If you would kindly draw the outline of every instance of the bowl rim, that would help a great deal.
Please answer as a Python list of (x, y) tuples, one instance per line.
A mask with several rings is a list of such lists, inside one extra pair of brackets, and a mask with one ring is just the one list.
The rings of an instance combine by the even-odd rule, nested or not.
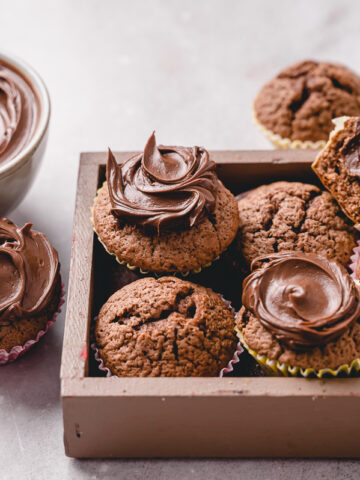
[(0, 50), (0, 60), (17, 70), (31, 85), (38, 99), (40, 107), (40, 115), (38, 124), (32, 137), (29, 142), (22, 151), (20, 151), (12, 160), (0, 163), (0, 175), (10, 171), (32, 155), (37, 148), (39, 144), (46, 132), (49, 123), (51, 107), (49, 94), (46, 85), (41, 77), (27, 62), (13, 54)]

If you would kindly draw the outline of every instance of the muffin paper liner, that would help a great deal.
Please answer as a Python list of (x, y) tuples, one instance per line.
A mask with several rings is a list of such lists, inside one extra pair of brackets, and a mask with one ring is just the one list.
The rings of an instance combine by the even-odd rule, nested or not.
[(302, 368), (297, 366), (293, 366), (270, 359), (265, 355), (261, 355), (249, 347), (245, 341), (242, 332), (237, 326), (235, 329), (241, 343), (252, 357), (258, 362), (264, 372), (269, 376), (303, 377), (308, 378), (319, 378), (319, 379), (328, 377), (347, 376), (358, 374), (360, 370), (360, 358), (355, 359), (349, 364), (344, 364), (334, 369), (326, 368), (318, 370), (311, 368)]
[(355, 280), (358, 280), (356, 271), (357, 267), (360, 257), (360, 240), (358, 240), (357, 243), (356, 248), (355, 246), (353, 250), (353, 254), (350, 258), (350, 262), (348, 266), (349, 269), (351, 273), (351, 277)]
[[(156, 277), (167, 276), (167, 275), (176, 276), (186, 277), (190, 274), (196, 274), (200, 273), (203, 269), (211, 266), (215, 261), (219, 260), (220, 256), (219, 254), (214, 260), (207, 263), (196, 269), (190, 270), (183, 272), (152, 272), (147, 270), (143, 270), (140, 266), (132, 265), (125, 261), (118, 258), (115, 253), (110, 252), (101, 239), (97, 231), (96, 232), (93, 216), (94, 205), (91, 209), (91, 215), (90, 219), (93, 225), (93, 229), (99, 241), (102, 245), (108, 254), (114, 256), (117, 262), (121, 265), (126, 266), (129, 270), (138, 272), (143, 275), (146, 275), (150, 273), (155, 275)], [(97, 192), (97, 196), (103, 188), (104, 187), (100, 187)], [(97, 197), (95, 197), (94, 202), (95, 203)]]
[(227, 366), (222, 369), (221, 370), (219, 374), (220, 379), (221, 378), (226, 377), (227, 374), (232, 373), (234, 369), (234, 365), (236, 365), (240, 360), (240, 356), (244, 351), (244, 350), (240, 342), (238, 342), (237, 346), (232, 359), (229, 362)]
[(287, 138), (283, 138), (278, 134), (273, 133), (273, 132), (267, 129), (261, 124), (257, 118), (254, 109), (253, 112), (253, 120), (263, 134), (272, 142), (274, 146), (280, 149), (323, 149), (327, 142), (324, 140), (320, 140), (315, 142), (311, 141), (292, 140)]
[[(232, 359), (228, 363), (228, 365), (220, 370), (219, 377), (224, 377), (229, 373), (233, 372), (235, 366), (240, 360), (240, 356), (244, 351), (244, 350), (240, 342), (237, 345), (237, 346)], [(94, 357), (98, 364), (98, 369), (107, 374), (104, 376), (109, 377), (114, 376), (110, 370), (105, 364), (101, 357), (95, 341), (94, 340), (95, 335), (94, 332), (94, 327), (91, 334), (93, 340), (90, 345), (90, 346), (94, 353)], [(226, 300), (221, 294), (217, 294), (223, 301), (231, 312), (235, 315), (235, 310), (232, 306), (230, 301)], [(96, 316), (92, 324), (95, 325), (97, 318)]]
[[(98, 363), (98, 367), (101, 371), (106, 373), (106, 375), (104, 376), (109, 377), (114, 376), (108, 367), (106, 367), (104, 362), (99, 353), (99, 351), (95, 342), (92, 342), (90, 346), (91, 348), (94, 352), (94, 357), (95, 359)], [(96, 316), (94, 319), (94, 323), (96, 322), (97, 318)]]
[(57, 311), (53, 315), (51, 319), (47, 323), (44, 329), (39, 331), (35, 339), (31, 339), (27, 341), (24, 345), (20, 346), (15, 346), (11, 348), (10, 353), (3, 349), (0, 349), (0, 365), (4, 365), (11, 362), (15, 361), (19, 357), (23, 355), (34, 345), (43, 337), (48, 330), (55, 322), (58, 315), (61, 311), (61, 306), (65, 303), (64, 298), (65, 292), (64, 288), (64, 284), (62, 282), (61, 287), (61, 292), (60, 299)]

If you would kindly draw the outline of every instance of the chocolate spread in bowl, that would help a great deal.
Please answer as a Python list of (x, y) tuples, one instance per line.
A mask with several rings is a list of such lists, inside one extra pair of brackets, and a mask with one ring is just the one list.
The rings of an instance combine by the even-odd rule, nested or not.
[(29, 143), (36, 129), (40, 115), (40, 108), (39, 101), (35, 92), (29, 81), (23, 77), (17, 69), (0, 59), (0, 165), (11, 160), (21, 152)]

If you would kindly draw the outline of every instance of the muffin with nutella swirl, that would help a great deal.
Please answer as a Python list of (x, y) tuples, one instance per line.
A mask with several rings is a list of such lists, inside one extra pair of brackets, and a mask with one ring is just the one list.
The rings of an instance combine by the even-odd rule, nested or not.
[(244, 280), (242, 300), (243, 304), (237, 318), (237, 327), (241, 340), (252, 355), (262, 364), (279, 374), (314, 374), (321, 377), (323, 371), (336, 374), (338, 368), (349, 373), (360, 358), (360, 296), (358, 287), (342, 265), (321, 255), (297, 252), (287, 252), (260, 257), (252, 263), (252, 273)]
[(57, 252), (52, 246), (45, 235), (32, 229), (32, 224), (28, 223), (20, 228), (6, 218), (0, 218), (0, 364), (13, 360), (21, 353), (27, 350), (39, 337), (39, 332), (46, 331), (61, 301), (61, 289), (60, 266)]
[(191, 271), (198, 271), (212, 262), (228, 247), (235, 237), (239, 224), (237, 204), (235, 198), (224, 186), (216, 175), (216, 165), (204, 148), (194, 147), (157, 146), (154, 132), (147, 142), (143, 152), (133, 156), (122, 164), (118, 164), (113, 154), (109, 149), (106, 176), (107, 180), (99, 191), (93, 209), (95, 230), (108, 252), (116, 256), (118, 261), (141, 270), (159, 273), (187, 273)]

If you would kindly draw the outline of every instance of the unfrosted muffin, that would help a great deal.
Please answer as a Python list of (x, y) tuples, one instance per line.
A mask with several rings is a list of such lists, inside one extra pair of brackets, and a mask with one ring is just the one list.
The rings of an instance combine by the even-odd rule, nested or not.
[(339, 372), (350, 373), (355, 365), (359, 368), (360, 350), (360, 297), (358, 288), (343, 266), (336, 262), (320, 255), (289, 252), (261, 257), (253, 262), (253, 272), (244, 281), (242, 300), (244, 304), (237, 317), (237, 327), (243, 343), (252, 355), (270, 372), (280, 374), (322, 375), (321, 370), (336, 376)]
[(329, 192), (321, 190), (313, 185), (296, 182), (277, 182), (259, 187), (238, 201), (240, 225), (236, 243), (238, 249), (248, 266), (257, 256), (286, 251), (298, 251), (319, 253), (335, 259), (344, 265), (348, 263), (357, 239), (357, 233), (350, 221), (346, 218)]
[(336, 117), (347, 115), (351, 116), (360, 115), (360, 77), (356, 74), (342, 65), (306, 60), (286, 68), (263, 87), (257, 96), (254, 103), (254, 113), (256, 121), (265, 133), (278, 147), (289, 148), (319, 148), (325, 145), (332, 127), (331, 120)]
[(157, 147), (153, 133), (142, 154), (136, 155), (121, 165), (117, 164), (113, 154), (109, 151), (107, 170), (107, 181), (99, 191), (93, 209), (94, 228), (99, 238), (109, 253), (115, 255), (118, 261), (126, 264), (131, 268), (137, 267), (143, 271), (159, 273), (182, 273), (197, 272), (215, 260), (231, 244), (237, 232), (239, 220), (236, 200), (220, 181), (215, 172), (216, 166), (205, 149), (198, 147)]
[(234, 316), (222, 299), (210, 289), (173, 277), (162, 277), (158, 279), (147, 277), (127, 285), (111, 296), (101, 309), (96, 322), (95, 332), (97, 347), (106, 367), (115, 375), (128, 377), (141, 376), (217, 376), (222, 368), (226, 366), (234, 353), (237, 343), (234, 328)]
[(360, 117), (343, 117), (335, 120), (336, 127), (324, 149), (320, 152), (312, 166), (313, 169), (323, 184), (335, 198), (346, 215), (356, 224), (360, 224)]
[(60, 267), (57, 252), (51, 245), (46, 236), (32, 229), (30, 222), (20, 228), (6, 218), (0, 218), (0, 363), (6, 363), (5, 358), (14, 347), (20, 347), (30, 340), (34, 340), (40, 331), (45, 330), (48, 323), (53, 317), (59, 306), (61, 293)]

